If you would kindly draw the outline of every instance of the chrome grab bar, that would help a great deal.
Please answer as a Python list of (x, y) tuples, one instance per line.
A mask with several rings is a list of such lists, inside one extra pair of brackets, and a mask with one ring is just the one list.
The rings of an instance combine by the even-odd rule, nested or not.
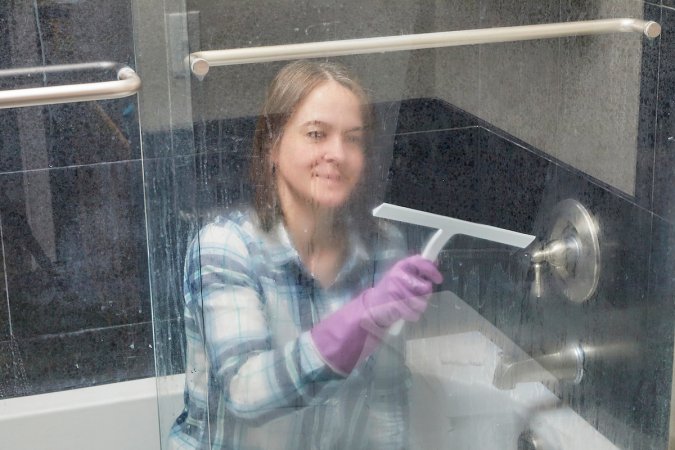
[(10, 90), (0, 91), (0, 109), (87, 101), (122, 98), (137, 93), (141, 86), (141, 80), (134, 70), (129, 67), (112, 62), (100, 62), (60, 65), (0, 70), (0, 78), (60, 72), (68, 72), (86, 70), (116, 70), (117, 80), (111, 81), (53, 86)]
[(337, 56), (457, 46), (517, 41), (572, 36), (606, 34), (620, 32), (634, 32), (641, 33), (652, 39), (660, 36), (661, 28), (657, 22), (626, 18), (558, 23), (467, 30), (344, 40), (221, 50), (200, 51), (190, 54), (189, 61), (192, 72), (199, 77), (204, 77), (212, 66), (232, 65)]

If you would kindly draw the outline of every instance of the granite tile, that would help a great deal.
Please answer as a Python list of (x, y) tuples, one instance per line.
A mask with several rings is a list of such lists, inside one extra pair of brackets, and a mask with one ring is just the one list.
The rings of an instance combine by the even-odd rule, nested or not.
[(544, 190), (551, 177), (552, 163), (546, 159), (511, 141), (488, 130), (481, 129), (482, 138), (480, 156), (480, 166), (478, 172), (478, 201), (481, 206), (481, 221), (495, 226), (525, 233), (532, 234), (536, 216), (539, 210), (544, 194)]
[[(33, 5), (25, 2), (14, 3), (8, 2), (4, 2), (0, 7), (0, 16), (3, 22), (3, 38), (0, 42), (2, 49), (2, 56), (0, 56), (0, 66), (4, 69), (23, 67), (33, 67), (42, 64), (39, 58), (38, 47), (39, 40), (37, 32), (37, 24), (35, 20), (35, 11)], [(29, 35), (31, 39), (26, 39)]]
[(27, 377), (26, 369), (23, 357), (17, 341), (14, 339), (7, 338), (0, 341), (0, 399), (29, 395), (33, 393)]
[[(482, 45), (480, 49), (480, 100), (477, 115), (505, 131), (545, 151), (550, 151), (554, 148), (557, 137), (561, 91), (560, 86), (560, 45), (557, 39), (538, 40)], [(487, 2), (481, 18), (481, 27), (523, 25), (552, 22), (558, 22), (560, 17), (560, 1), (549, 0), (544, 2)]]
[(11, 4), (8, 2), (3, 2), (0, 6), (0, 69), (10, 68), (12, 65), (9, 48), (11, 13)]
[(3, 398), (37, 394), (97, 385), (154, 376), (154, 357), (152, 325), (149, 321), (128, 325), (85, 330), (69, 333), (61, 333), (34, 338), (0, 343), (0, 365), (11, 370), (1, 372), (3, 392), (0, 393)]
[[(635, 199), (638, 204), (651, 210), (653, 206), (654, 185), (655, 137), (657, 123), (657, 95), (659, 91), (660, 78), (659, 74), (660, 68), (660, 50), (662, 46), (663, 38), (653, 40), (642, 39), (642, 55), (640, 89), (640, 100), (637, 147), (635, 190)], [(644, 15), (645, 20), (662, 21), (660, 8), (645, 2)]]
[[(40, 49), (48, 64), (61, 64), (86, 61), (112, 61), (128, 64), (133, 62), (134, 58), (131, 2), (127, 0), (112, 2), (101, 0), (93, 0), (82, 2), (48, 0), (37, 3), (37, 11), (33, 11), (33, 18), (38, 16), (40, 24)], [(96, 20), (91, 18), (105, 18), (105, 20)]]
[[(424, 32), (430, 21), (424, 19), (424, 15), (434, 10), (435, 2), (428, 0), (418, 2), (389, 2), (382, 0), (372, 1), (365, 4), (357, 2), (320, 2), (308, 3), (295, 0), (283, 0), (270, 9), (264, 1), (237, 1), (227, 4), (202, 0), (193, 0), (187, 3), (188, 10), (200, 10), (200, 34), (203, 49), (233, 48), (396, 35)], [(233, 66), (212, 71), (203, 82), (193, 83), (193, 96), (199, 99), (195, 107), (197, 117), (207, 120), (256, 115), (263, 100), (265, 88), (273, 76), (284, 63), (279, 63)], [(409, 97), (408, 93), (418, 89), (410, 83), (409, 71), (415, 72), (419, 61), (408, 52), (389, 52), (389, 53), (337, 58), (353, 69), (377, 101), (394, 100)], [(224, 29), (220, 18), (231, 16), (232, 11), (237, 11), (237, 20)]]
[(0, 176), (1, 212), (9, 297), (14, 335), (19, 338), (105, 327), (149, 320), (150, 307), (147, 277), (147, 263), (142, 178), (140, 161), (6, 174)]
[[(2, 114), (10, 120), (0, 120), (0, 133), (5, 141), (13, 140), (15, 144), (3, 150), (0, 172), (37, 169), (133, 159), (140, 158), (139, 130), (135, 95), (124, 99), (22, 108)], [(2, 41), (3, 58), (0, 67), (14, 68), (101, 61), (111, 61), (128, 65), (134, 62), (130, 2), (107, 2), (95, 0), (90, 2), (59, 2), (47, 1), (37, 4), (21, 2), (3, 5), (0, 14), (8, 24), (5, 29), (6, 39)], [(1, 89), (12, 89), (115, 80), (117, 74), (112, 70), (79, 70), (41, 75), (26, 75), (0, 78)], [(98, 17), (107, 17), (104, 21), (90, 20), (94, 11)]]
[[(654, 380), (643, 388), (640, 399), (641, 408), (637, 409), (634, 420), (653, 434), (658, 434), (662, 441), (668, 440), (669, 418), (673, 411), (672, 396), (663, 393), (672, 392), (673, 370), (673, 323), (675, 323), (675, 307), (673, 302), (675, 289), (675, 229), (672, 223), (655, 216), (652, 222), (652, 238), (647, 309), (641, 324), (647, 343), (641, 366), (643, 370), (639, 378)], [(654, 408), (654, 422), (645, 421), (637, 411), (650, 407)], [(652, 406), (647, 400), (650, 396), (656, 399)]]
[(540, 202), (550, 163), (544, 159), (505, 139), (481, 127), (473, 127), (446, 131), (414, 133), (397, 136), (387, 194), (387, 201), (397, 204), (474, 222), (479, 222), (527, 233), (531, 232), (537, 207)]
[(667, 430), (662, 427), (662, 396), (654, 394), (663, 381), (643, 375), (644, 356), (651, 350), (658, 352), (657, 358), (670, 357), (670, 345), (666, 342), (673, 337), (660, 336), (662, 346), (652, 349), (654, 330), (667, 321), (672, 325), (672, 318), (652, 316), (653, 305), (649, 295), (649, 267), (652, 256), (652, 213), (618, 196), (610, 189), (602, 188), (584, 176), (559, 166), (554, 178), (548, 183), (538, 222), (538, 228), (546, 225), (547, 215), (558, 202), (567, 198), (576, 199), (590, 211), (598, 225), (600, 237), (601, 271), (596, 294), (586, 303), (579, 305), (568, 302), (554, 284), (544, 283), (552, 287), (544, 297), (532, 303), (535, 320), (528, 325), (528, 331), (536, 336), (544, 335), (548, 347), (580, 343), (586, 350), (584, 381), (579, 386), (561, 385), (557, 387), (558, 395), (608, 438), (621, 448), (663, 448), (663, 437)]
[[(438, 132), (411, 133), (397, 136), (395, 141), (392, 162), (389, 172), (386, 201), (395, 204), (434, 213), (450, 215), (465, 220), (475, 220), (479, 215), (479, 205), (475, 200), (476, 183), (474, 179), (477, 163), (474, 150), (479, 148), (480, 134), (476, 128), (470, 128)], [(453, 195), (460, 191), (463, 195)]]
[(122, 99), (93, 102), (86, 102), (5, 110), (0, 113), (0, 142), (2, 143), (3, 155), (0, 161), (0, 173), (24, 170), (32, 170), (107, 162), (131, 160), (140, 158), (140, 140), (135, 96)]
[[(0, 252), (0, 257), (3, 257), (0, 261), (0, 342), (10, 338), (11, 334), (11, 325), (10, 321), (11, 313), (9, 306), (7, 295), (6, 286), (5, 270), (4, 266), (4, 255)], [(1, 223), (0, 225), (0, 231), (1, 229)]]
[(406, 99), (397, 104), (395, 117), (387, 118), (387, 113), (391, 108), (392, 102), (381, 103), (374, 106), (382, 119), (382, 123), (396, 122), (395, 130), (397, 134), (469, 127), (480, 124), (480, 119), (445, 101), (433, 98), (419, 98), (417, 99)]
[(674, 186), (675, 174), (675, 29), (675, 10), (667, 8), (662, 8), (662, 22), (663, 30), (661, 38), (661, 54), (659, 73), (658, 117), (657, 122), (654, 168), (654, 183), (653, 187), (654, 197), (654, 212), (671, 223), (675, 223), (675, 190)]
[[(627, 34), (613, 34), (600, 36), (571, 37), (561, 39), (561, 107), (557, 146), (550, 151), (553, 156), (631, 196), (635, 194), (636, 164), (636, 148), (638, 124), (641, 53), (642, 39), (638, 36)], [(643, 12), (643, 4), (639, 2), (571, 0), (561, 2), (562, 20), (567, 21), (617, 17), (640, 17)]]
[[(481, 51), (480, 46), (459, 46), (455, 47), (440, 48), (435, 51), (435, 85), (434, 96), (447, 101), (455, 106), (475, 114), (479, 114), (481, 103), (480, 92)], [(463, 25), (453, 29), (464, 29)], [(470, 28), (479, 28), (477, 25)]]
[(529, 288), (532, 274), (527, 260), (470, 239), (456, 239), (446, 247), (443, 261), (447, 286), (530, 354), (540, 355), (581, 343), (587, 351), (584, 379), (580, 385), (562, 384), (550, 387), (564, 400), (619, 447), (637, 449), (666, 448), (669, 399), (672, 363), (673, 331), (672, 281), (672, 231), (665, 231), (668, 224), (615, 190), (574, 169), (551, 160), (498, 129), (476, 126), (463, 129), (428, 132), (410, 132), (396, 137), (386, 201), (414, 208), (534, 234), (541, 240), (548, 239), (550, 214), (557, 203), (567, 198), (577, 199), (593, 214), (600, 227), (602, 271), (596, 294), (587, 302), (581, 305), (570, 302), (548, 274), (542, 298), (535, 298)]
[(21, 167), (21, 147), (20, 143), (16, 138), (16, 130), (18, 130), (16, 109), (4, 109), (0, 111), (0, 150), (0, 171), (3, 172), (9, 170), (13, 167)]
[[(122, 99), (49, 106), (46, 114), (49, 118), (46, 124), (47, 144), (49, 167), (59, 167), (140, 159), (140, 134), (137, 111), (137, 101), (135, 95)], [(22, 168), (34, 169), (43, 167), (27, 167)]]
[[(443, 99), (458, 107), (468, 111), (477, 112), (479, 108), (480, 97), (479, 99), (480, 46), (460, 46), (454, 47), (441, 48), (434, 50), (434, 71), (433, 80), (435, 97)], [(450, 1), (436, 1), (436, 5), (433, 19), (435, 23), (435, 32), (450, 31), (482, 28), (480, 22), (481, 2), (466, 2), (458, 0)], [(420, 71), (430, 72), (427, 67), (420, 67)]]

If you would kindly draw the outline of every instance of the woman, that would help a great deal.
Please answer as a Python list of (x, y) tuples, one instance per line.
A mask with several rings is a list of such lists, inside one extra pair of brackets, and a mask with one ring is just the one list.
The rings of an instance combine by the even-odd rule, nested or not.
[(338, 64), (300, 61), (284, 67), (271, 83), (255, 133), (251, 177), (255, 192), (254, 208), (222, 216), (203, 228), (191, 247), (185, 265), (185, 324), (187, 343), (185, 409), (174, 425), (170, 438), (170, 448), (228, 449), (315, 448), (406, 448), (404, 372), (390, 367), (378, 375), (376, 350), (388, 327), (400, 319), (416, 321), (424, 311), (433, 284), (443, 280), (434, 264), (418, 256), (404, 258), (402, 239), (391, 226), (373, 224), (364, 206), (372, 115), (367, 96), (361, 86)]

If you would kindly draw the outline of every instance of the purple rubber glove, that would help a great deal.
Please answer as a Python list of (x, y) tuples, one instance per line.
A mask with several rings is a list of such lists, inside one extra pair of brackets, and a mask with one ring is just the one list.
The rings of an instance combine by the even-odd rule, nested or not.
[(327, 364), (335, 371), (343, 375), (348, 375), (359, 362), (370, 355), (377, 347), (387, 328), (401, 319), (408, 321), (418, 321), (426, 308), (428, 299), (433, 289), (433, 284), (440, 284), (443, 279), (435, 264), (419, 255), (415, 255), (404, 259), (395, 264), (374, 287), (364, 291), (348, 303), (317, 324), (311, 331), (311, 335), (317, 349)]

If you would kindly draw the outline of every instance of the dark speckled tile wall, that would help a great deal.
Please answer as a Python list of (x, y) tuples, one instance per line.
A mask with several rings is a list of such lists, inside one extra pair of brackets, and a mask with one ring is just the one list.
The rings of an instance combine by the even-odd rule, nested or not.
[[(652, 210), (654, 199), (653, 183), (654, 177), (654, 149), (656, 128), (655, 123), (659, 91), (660, 53), (663, 43), (663, 33), (661, 38), (653, 40), (642, 39), (642, 55), (640, 85), (640, 102), (636, 160), (635, 196), (637, 203)], [(644, 9), (644, 19), (662, 22), (662, 8), (645, 2)]]
[(654, 198), (654, 211), (671, 223), (675, 223), (675, 9), (663, 8), (661, 18), (663, 29), (661, 40), (661, 62), (659, 70), (659, 93), (654, 165), (654, 182), (653, 186)]
[(5, 272), (4, 268), (4, 264), (0, 263), (0, 277), (2, 277), (2, 280), (0, 280), (0, 296), (3, 296), (0, 300), (0, 341), (3, 341), (9, 338), (10, 334), (9, 306), (7, 300), (7, 296), (5, 280), (4, 274)]
[[(11, 171), (134, 159), (140, 158), (136, 97), (132, 96), (124, 99), (13, 109), (0, 112), (2, 123), (12, 123), (10, 136), (2, 140), (13, 139), (16, 145), (5, 145), (0, 165), (0, 171)], [(123, 64), (134, 64), (130, 2), (107, 2), (95, 0), (84, 2), (58, 2), (54, 1), (3, 3), (0, 7), (0, 21), (6, 24), (0, 59), (0, 69), (100, 61), (112, 61)], [(0, 78), (0, 87), (6, 89), (115, 80), (115, 71), (98, 71), (75, 71), (45, 75)], [(92, 17), (105, 17), (109, 20), (92, 20)]]
[[(557, 203), (570, 197), (579, 201), (595, 216), (601, 230), (602, 273), (596, 294), (590, 302), (580, 305), (567, 301), (551, 282), (544, 282), (546, 289), (541, 300), (525, 294), (509, 290), (515, 285), (495, 271), (504, 264), (493, 257), (468, 258), (460, 251), (457, 258), (462, 274), (448, 277), (448, 287), (532, 355), (555, 352), (566, 346), (580, 343), (593, 350), (585, 363), (585, 378), (580, 386), (561, 385), (557, 390), (560, 397), (621, 448), (642, 449), (665, 448), (667, 443), (673, 341), (672, 268), (672, 238), (669, 226), (649, 211), (625, 199), (579, 172), (542, 157), (535, 152), (482, 126), (457, 129), (404, 134), (397, 137), (387, 201), (436, 213), (525, 232), (547, 240), (546, 220)], [(476, 248), (476, 242), (454, 241), (447, 249)]]
[(5, 124), (0, 130), (0, 141), (4, 153), (0, 158), (0, 172), (42, 169), (139, 159), (140, 155), (138, 119), (136, 108), (136, 100), (134, 96), (122, 99), (94, 102), (86, 102), (40, 107), (0, 110), (0, 123)]
[[(3, 220), (3, 233), (9, 297), (15, 335), (21, 338), (112, 326), (150, 320), (150, 315), (145, 248), (144, 217), (140, 161), (0, 175), (1, 202), (0, 215)], [(28, 195), (27, 186), (43, 183), (49, 190), (51, 203)], [(35, 214), (39, 208), (43, 214)]]
[[(9, 291), (0, 290), (0, 398), (121, 380), (153, 374), (144, 222), (136, 106), (132, 99), (0, 112), (0, 205)], [(624, 363), (601, 363), (589, 366), (590, 381), (581, 390), (561, 393), (588, 417), (625, 425), (628, 435), (617, 427), (605, 432), (626, 448), (662, 447), (670, 369), (672, 361), (672, 280), (657, 269), (659, 263), (672, 270), (672, 232), (669, 223), (651, 215), (650, 206), (672, 224), (672, 137), (673, 60), (672, 9), (647, 5), (648, 17), (660, 16), (665, 29), (659, 45), (645, 48), (645, 74), (654, 79), (655, 51), (660, 55), (658, 98), (659, 127), (653, 137), (656, 163), (649, 168), (650, 140), (645, 144), (643, 182), (648, 201), (637, 206), (513, 140), (492, 133), (488, 126), (452, 107), (424, 100), (407, 102), (396, 115), (399, 124), (390, 198), (402, 204), (527, 232), (536, 232), (538, 216), (560, 198), (577, 195), (601, 217), (607, 233), (608, 271), (597, 304), (582, 309), (559, 305), (556, 316), (580, 319), (563, 324), (549, 323), (538, 306), (525, 306), (536, 326), (525, 326), (495, 309), (481, 312), (521, 338), (532, 339), (541, 328), (598, 343), (617, 338), (616, 329), (650, 347), (638, 362), (655, 370), (639, 374)], [(240, 179), (228, 184), (206, 183), (220, 179), (213, 167), (232, 172), (242, 171), (246, 161), (233, 161), (231, 155), (246, 147), (245, 128), (234, 130), (200, 122), (195, 130), (197, 148), (206, 155), (146, 162), (145, 168), (151, 194), (148, 204), (149, 231), (153, 244), (149, 251), (154, 273), (150, 274), (158, 304), (157, 338), (171, 348), (159, 355), (171, 360), (158, 362), (170, 372), (181, 370), (180, 275), (185, 242), (195, 230), (194, 214), (203, 212), (208, 203), (223, 206), (247, 195)], [(40, 1), (37, 16), (44, 32), (39, 43), (31, 2), (2, 2), (0, 8), (0, 68), (37, 64), (107, 59), (128, 63), (133, 61), (130, 2), (58, 2)], [(144, 136), (149, 152), (170, 146), (176, 135)], [(83, 81), (85, 75), (50, 77), (49, 83)], [(399, 25), (383, 15), (388, 29), (408, 31), (410, 24)], [(90, 21), (91, 12), (119, 20)], [(653, 128), (654, 113), (647, 111), (645, 129)], [(653, 109), (654, 97), (644, 96), (643, 104)], [(641, 433), (648, 437), (640, 444), (630, 444)], [(9, 339), (10, 309), (15, 340)], [(322, 29), (319, 37), (334, 37), (331, 30)], [(190, 190), (195, 176), (205, 182)], [(434, 201), (428, 191), (443, 192)], [(642, 93), (652, 92), (654, 85), (647, 84)], [(672, 0), (662, 0), (662, 5), (675, 6)], [(92, 74), (98, 80), (109, 74)], [(179, 136), (192, 137), (189, 130)], [(593, 2), (564, 2), (589, 5)]]
[[(121, 99), (2, 110), (0, 114), (0, 223), (3, 248), (0, 287), (0, 398), (61, 390), (153, 375), (152, 334), (139, 128), (136, 96)], [(107, 2), (99, 0), (68, 2), (48, 0), (39, 2), (1, 2), (0, 7), (0, 69), (100, 61), (134, 64), (131, 1)], [(106, 81), (116, 79), (113, 71), (86, 71), (34, 76), (0, 77), (0, 89)]]
[[(484, 223), (530, 234), (536, 208), (542, 196), (542, 185), (532, 189), (532, 180), (546, 180), (548, 163), (543, 159), (501, 139), (482, 127), (474, 126), (432, 133), (415, 133), (399, 135), (396, 141), (396, 152), (391, 171), (391, 181), (388, 196), (398, 204), (440, 214), (449, 215), (465, 220)], [(411, 186), (416, 186), (414, 192), (418, 195), (411, 195)], [(431, 191), (436, 195), (427, 195)]]
[[(152, 340), (151, 327), (134, 328), (133, 324), (148, 324), (151, 319), (147, 266), (141, 163), (133, 161), (56, 169), (0, 174), (0, 214), (2, 218), (4, 254), (13, 335), (21, 349), (32, 392), (41, 392), (60, 388), (52, 372), (68, 368), (81, 359), (92, 367), (94, 359), (110, 351), (89, 344), (93, 336), (112, 333), (121, 338), (128, 332), (148, 342)], [(93, 370), (84, 370), (79, 378), (81, 385), (121, 380), (151, 374), (146, 368), (151, 367), (152, 357), (145, 363), (128, 365), (130, 372), (117, 379), (104, 377)], [(124, 351), (134, 354), (135, 348), (119, 345), (116, 357), (124, 358)], [(41, 196), (30, 190), (32, 185), (40, 188)], [(30, 349), (45, 348), (36, 354)], [(78, 387), (71, 379), (69, 387)], [(133, 372), (142, 366), (144, 372)], [(42, 361), (49, 353), (49, 362)], [(139, 336), (143, 329), (147, 336)], [(46, 363), (50, 370), (42, 370)]]
[(0, 394), (7, 397), (56, 391), (151, 376), (154, 371), (152, 329), (151, 322), (145, 322), (127, 325), (97, 329), (85, 329), (80, 332), (41, 336), (29, 339), (0, 343), (0, 369), (4, 365), (7, 370), (0, 375)]

